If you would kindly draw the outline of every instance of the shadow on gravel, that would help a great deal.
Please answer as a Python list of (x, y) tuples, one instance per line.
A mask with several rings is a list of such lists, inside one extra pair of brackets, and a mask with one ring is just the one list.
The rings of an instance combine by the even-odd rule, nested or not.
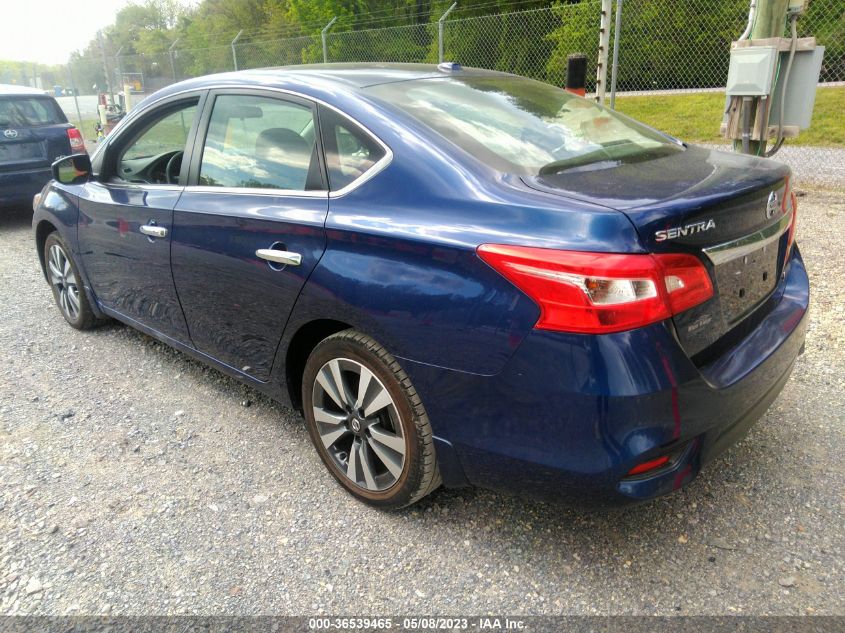
[(24, 228), (30, 226), (32, 221), (32, 210), (25, 207), (0, 207), (0, 231), (7, 230)]

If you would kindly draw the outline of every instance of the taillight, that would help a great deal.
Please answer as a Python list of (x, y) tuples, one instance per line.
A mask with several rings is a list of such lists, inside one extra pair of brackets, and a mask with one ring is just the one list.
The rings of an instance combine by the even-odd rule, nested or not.
[(77, 128), (68, 128), (67, 134), (72, 153), (84, 153), (86, 152), (83, 138), (80, 132)]
[(486, 244), (478, 247), (478, 254), (483, 260), (533, 299), (540, 308), (541, 313), (535, 327), (539, 329), (585, 333), (608, 333), (632, 329), (663, 320), (709, 299), (713, 294), (712, 283), (705, 267), (695, 256), (684, 254), (616, 254), (555, 250), (531, 247)]

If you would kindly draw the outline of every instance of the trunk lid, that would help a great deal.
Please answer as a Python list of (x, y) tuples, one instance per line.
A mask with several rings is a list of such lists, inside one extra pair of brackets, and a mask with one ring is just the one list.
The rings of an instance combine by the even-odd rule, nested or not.
[(624, 213), (636, 228), (645, 250), (656, 253), (675, 252), (696, 254), (706, 266), (714, 286), (714, 298), (676, 316), (674, 320), (679, 339), (687, 353), (705, 361), (715, 343), (734, 331), (747, 329), (748, 319), (773, 291), (782, 272), (791, 207), (785, 200), (789, 168), (776, 162), (692, 146), (682, 152), (652, 160), (603, 166), (596, 169), (578, 169), (524, 179), (528, 186), (575, 199), (596, 202)]

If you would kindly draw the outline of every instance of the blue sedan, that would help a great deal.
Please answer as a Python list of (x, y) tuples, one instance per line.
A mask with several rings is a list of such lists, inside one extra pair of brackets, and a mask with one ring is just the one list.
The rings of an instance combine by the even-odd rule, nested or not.
[(147, 98), (120, 123), (92, 158), (79, 154), (54, 163), (53, 179), (36, 199), (33, 223), (39, 259), (62, 314), (71, 327), (88, 329), (107, 319), (120, 320), (302, 411), (315, 449), (333, 477), (354, 496), (380, 508), (410, 505), (440, 486), (473, 485), (573, 502), (609, 505), (649, 499), (683, 487), (712, 459), (746, 434), (781, 391), (803, 346), (809, 294), (807, 273), (795, 242), (796, 206), (788, 169), (779, 163), (691, 146), (553, 86), (516, 76), (449, 65), (306, 66), (215, 75), (175, 84)]

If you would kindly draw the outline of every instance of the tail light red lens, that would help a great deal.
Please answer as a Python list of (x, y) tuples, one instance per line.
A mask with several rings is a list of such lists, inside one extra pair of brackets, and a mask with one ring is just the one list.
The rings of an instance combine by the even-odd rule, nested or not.
[(705, 267), (695, 256), (684, 254), (616, 254), (555, 250), (530, 247), (486, 244), (478, 247), (478, 254), (483, 260), (533, 299), (542, 311), (535, 327), (540, 329), (584, 333), (608, 333), (632, 329), (663, 320), (709, 299), (713, 294), (712, 283)]
[(69, 128), (67, 131), (67, 135), (69, 140), (72, 153), (82, 153), (86, 152), (83, 138), (79, 130), (75, 128)]
[(669, 463), (670, 459), (669, 456), (662, 456), (657, 458), (644, 462), (632, 468), (627, 474), (627, 476), (631, 476), (643, 474), (661, 468)]

